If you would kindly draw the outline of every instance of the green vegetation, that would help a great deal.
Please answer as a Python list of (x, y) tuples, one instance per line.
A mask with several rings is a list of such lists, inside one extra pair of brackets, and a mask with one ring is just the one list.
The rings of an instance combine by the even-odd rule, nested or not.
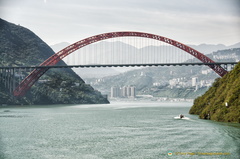
[[(70, 69), (52, 69), (47, 71), (40, 79), (27, 93), (23, 98), (15, 98), (10, 94), (8, 89), (4, 87), (4, 83), (0, 81), (0, 105), (5, 104), (9, 105), (30, 104), (90, 104), (109, 103), (107, 99), (101, 95), (101, 93), (95, 90), (90, 86), (86, 84), (77, 74)], [(0, 19), (0, 66), (25, 66), (38, 65), (49, 57), (54, 54), (53, 50), (44, 42), (37, 36), (34, 33), (27, 29), (18, 25), (12, 24)], [(16, 81), (19, 82), (33, 70), (22, 70), (16, 73), (23, 75), (24, 76), (17, 77)], [(66, 65), (63, 61), (59, 61), (58, 65)]]
[(223, 77), (224, 78), (219, 79), (221, 78), (216, 79), (212, 87), (203, 95), (195, 99), (194, 104), (190, 110), (189, 114), (195, 114), (199, 115), (200, 118), (204, 119), (208, 119), (217, 121), (228, 122), (235, 122), (240, 123), (240, 63), (237, 64), (233, 70)]

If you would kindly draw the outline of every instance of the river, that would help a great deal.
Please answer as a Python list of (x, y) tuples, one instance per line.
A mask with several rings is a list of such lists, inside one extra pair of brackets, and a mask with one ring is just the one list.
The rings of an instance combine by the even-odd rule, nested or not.
[[(73, 159), (77, 158), (82, 159), (157, 159), (171, 158), (178, 159), (184, 158), (205, 159), (214, 159), (218, 158), (231, 159), (236, 159), (240, 158), (240, 124), (231, 124), (198, 119), (198, 116), (187, 114), (192, 103), (183, 102), (181, 103), (168, 102), (164, 103), (152, 102), (114, 102), (107, 105), (68, 105), (34, 106), (0, 107), (0, 158), (7, 159)], [(190, 119), (173, 119), (180, 114), (183, 114)]]

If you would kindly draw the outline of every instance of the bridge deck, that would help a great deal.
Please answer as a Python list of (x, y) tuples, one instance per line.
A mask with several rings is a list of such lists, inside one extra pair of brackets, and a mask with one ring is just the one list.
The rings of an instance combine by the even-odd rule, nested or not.
[(23, 69), (28, 68), (26, 69), (33, 68), (31, 69), (40, 68), (84, 68), (101, 67), (133, 67), (150, 66), (186, 66), (193, 65), (191, 66), (198, 65), (217, 65), (234, 65), (238, 63), (239, 62), (216, 62), (214, 63), (156, 63), (136, 64), (102, 64), (84, 65), (75, 65), (57, 66), (26, 66), (8, 67), (0, 67), (0, 69)]

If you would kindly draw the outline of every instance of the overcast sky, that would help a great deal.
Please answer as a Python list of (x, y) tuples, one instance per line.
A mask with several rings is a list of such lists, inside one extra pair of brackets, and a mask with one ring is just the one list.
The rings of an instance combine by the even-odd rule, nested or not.
[(213, 44), (217, 44), (221, 43), (227, 45), (231, 45), (240, 42), (240, 0), (0, 0), (0, 18), (25, 27), (33, 31), (41, 38), (50, 45), (62, 42), (67, 42), (72, 43), (93, 35), (109, 32), (118, 31), (139, 31), (151, 33), (167, 37), (186, 44), (200, 44), (204, 43)]

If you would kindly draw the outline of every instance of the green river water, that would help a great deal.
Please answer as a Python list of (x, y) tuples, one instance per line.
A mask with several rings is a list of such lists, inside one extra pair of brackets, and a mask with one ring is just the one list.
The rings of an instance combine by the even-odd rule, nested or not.
[[(164, 103), (154, 102), (114, 102), (107, 105), (68, 105), (1, 107), (0, 110), (0, 158), (3, 159), (99, 159), (161, 159), (169, 158), (176, 159), (186, 158), (203, 159), (240, 159), (240, 124), (236, 124), (222, 123), (198, 119), (198, 116), (187, 114), (192, 103), (178, 103), (168, 102)], [(173, 119), (180, 114), (183, 114), (190, 119)]]

